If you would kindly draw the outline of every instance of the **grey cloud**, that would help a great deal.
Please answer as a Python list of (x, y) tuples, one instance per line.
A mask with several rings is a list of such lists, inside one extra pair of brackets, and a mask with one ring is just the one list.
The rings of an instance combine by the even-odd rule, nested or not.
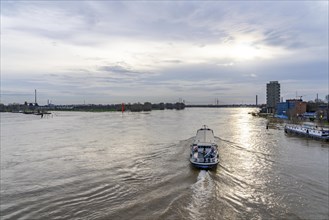
[(170, 63), (176, 64), (183, 63), (183, 61), (181, 60), (164, 60), (161, 62)]
[[(267, 45), (278, 46), (282, 46), (289, 49), (299, 49), (308, 47), (312, 43), (306, 42), (302, 42), (297, 33), (288, 30), (284, 31), (283, 30), (279, 31), (271, 30), (267, 30), (264, 34), (264, 39), (260, 42), (257, 43), (265, 43)], [(255, 43), (256, 46), (258, 44), (256, 43)]]
[(117, 73), (121, 74), (130, 75), (138, 73), (139, 72), (134, 71), (129, 68), (118, 65), (106, 65), (108, 66), (103, 66), (99, 67), (100, 72), (101, 71), (104, 71), (113, 73)]
[[(26, 10), (24, 14), (35, 11), (52, 8), (53, 22), (60, 22), (64, 25), (51, 26), (27, 25), (23, 24), (13, 28), (20, 31), (24, 31), (44, 36), (48, 38), (68, 41), (74, 44), (85, 45), (95, 45), (102, 44), (94, 37), (82, 39), (78, 36), (103, 36), (109, 38), (117, 36), (134, 36), (134, 38), (166, 40), (193, 41), (200, 45), (206, 45), (207, 43), (231, 41), (234, 39), (232, 33), (265, 33), (264, 42), (274, 46), (282, 45), (291, 48), (299, 48), (309, 41), (309, 37), (300, 37), (302, 32), (307, 31), (307, 27), (313, 24), (306, 22), (306, 26), (301, 24), (299, 10), (311, 18), (315, 17), (306, 9), (309, 5), (280, 2), (273, 3), (269, 2), (257, 2), (252, 4), (248, 2), (239, 2), (232, 4), (225, 2), (207, 2), (207, 4), (198, 2), (152, 2), (146, 3), (124, 2), (83, 2), (79, 5), (72, 2), (40, 2), (36, 4), (5, 4), (3, 11), (7, 12), (11, 7), (19, 8), (19, 12)], [(313, 30), (322, 30), (323, 26), (312, 26)], [(11, 16), (11, 14), (5, 13), (5, 15)]]
[(147, 71), (143, 71), (137, 70), (131, 67), (124, 62), (117, 62), (119, 63), (101, 66), (97, 69), (97, 71), (106, 73), (110, 74), (107, 76), (113, 79), (121, 80), (120, 81), (121, 83), (134, 81), (138, 82), (145, 78), (152, 76), (150, 75), (155, 75), (154, 73)]
[[(230, 97), (233, 90), (241, 95), (250, 93), (250, 99), (254, 101), (254, 94), (262, 89), (269, 80), (287, 81), (297, 79), (294, 83), (286, 84), (286, 89), (289, 85), (292, 90), (300, 85), (321, 90), (327, 89), (328, 65), (328, 6), (323, 8), (314, 7), (318, 2), (275, 1), (255, 2), (245, 1), (229, 2), (221, 1), (207, 2), (195, 1), (189, 2), (181, 1), (155, 2), (83, 1), (78, 3), (74, 1), (15, 2), (5, 1), (2, 5), (2, 24), (6, 24), (6, 18), (12, 18), (16, 21), (2, 29), (4, 33), (13, 30), (25, 34), (42, 36), (59, 47), (63, 44), (77, 46), (97, 46), (108, 43), (112, 39), (139, 40), (163, 43), (170, 42), (174, 46), (182, 42), (200, 47), (209, 47), (213, 44), (233, 44), (241, 34), (261, 36), (250, 40), (254, 47), (261, 45), (288, 49), (294, 55), (271, 60), (259, 60), (229, 65), (233, 60), (218, 60), (216, 57), (201, 64), (189, 64), (185, 60), (167, 57), (159, 57), (160, 63), (145, 64), (155, 66), (165, 63), (156, 73), (146, 72), (135, 68), (130, 63), (106, 63), (106, 58), (99, 58), (100, 54), (92, 55), (88, 62), (95, 61), (90, 69), (75, 69), (69, 68), (59, 73), (49, 71), (49, 75), (36, 76), (27, 72), (27, 77), (14, 79), (2, 78), (3, 91), (13, 91), (20, 89), (24, 92), (33, 92), (34, 88), (49, 91), (48, 95), (61, 91), (77, 91), (73, 93), (79, 97), (92, 93), (91, 97), (99, 96), (106, 100), (106, 95), (120, 94), (127, 96), (131, 93), (138, 97), (144, 89), (150, 89), (156, 98), (164, 91), (172, 91), (183, 94), (187, 93), (192, 98), (197, 94), (192, 92), (207, 87), (212, 94), (220, 94)], [(251, 72), (258, 77), (250, 77)], [(64, 92), (60, 94), (65, 98)]]

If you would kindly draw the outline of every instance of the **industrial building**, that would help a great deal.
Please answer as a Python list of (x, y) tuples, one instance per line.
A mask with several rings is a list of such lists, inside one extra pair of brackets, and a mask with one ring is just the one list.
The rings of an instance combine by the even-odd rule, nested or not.
[(287, 102), (281, 102), (277, 103), (276, 110), (277, 117), (278, 116), (284, 118), (298, 117), (299, 116), (303, 115), (306, 111), (306, 109), (307, 103), (300, 99), (289, 99), (285, 101)]

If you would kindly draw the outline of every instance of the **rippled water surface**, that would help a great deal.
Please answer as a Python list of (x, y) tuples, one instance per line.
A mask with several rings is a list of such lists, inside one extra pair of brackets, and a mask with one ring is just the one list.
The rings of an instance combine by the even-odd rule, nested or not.
[[(1, 219), (199, 219), (325, 219), (329, 219), (328, 143), (286, 135), (283, 131), (283, 124), (274, 124), (266, 131), (266, 119), (254, 117), (247, 113), (253, 110), (244, 108), (220, 109), (195, 108), (195, 109), (155, 111), (147, 113), (115, 113), (54, 112), (52, 116), (40, 120), (39, 116), (7, 113), (1, 113)], [(189, 148), (197, 129), (205, 124), (213, 129), (219, 146), (220, 164), (216, 170), (208, 171), (195, 169), (189, 165)]]

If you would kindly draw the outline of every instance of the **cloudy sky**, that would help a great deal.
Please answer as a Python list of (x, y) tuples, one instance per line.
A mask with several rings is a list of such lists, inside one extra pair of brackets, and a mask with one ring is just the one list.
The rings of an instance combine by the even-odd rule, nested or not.
[(256, 94), (260, 103), (266, 103), (266, 82), (277, 80), (281, 85), (281, 96), (285, 99), (301, 96), (306, 100), (315, 99), (317, 93), (322, 100), (329, 91), (328, 56), (328, 1), (177, 1), (1, 1), (1, 102), (6, 104), (15, 102), (34, 101), (34, 88), (38, 91), (38, 104), (46, 104), (48, 99), (55, 104), (71, 104), (88, 103), (103, 104), (127, 102), (175, 102), (182, 98), (187, 103), (214, 104), (218, 98), (219, 104), (240, 103), (255, 103)]

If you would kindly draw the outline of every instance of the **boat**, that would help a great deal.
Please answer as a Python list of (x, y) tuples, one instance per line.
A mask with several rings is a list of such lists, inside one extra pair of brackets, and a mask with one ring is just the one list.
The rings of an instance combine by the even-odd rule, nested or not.
[(316, 125), (307, 123), (305, 123), (300, 125), (298, 124), (289, 124), (285, 125), (284, 131), (287, 133), (295, 134), (311, 138), (319, 139), (327, 141), (329, 141), (329, 130), (328, 128), (320, 127)]
[(198, 129), (193, 143), (191, 146), (190, 157), (190, 161), (192, 165), (198, 168), (205, 169), (211, 169), (216, 167), (219, 162), (218, 146), (215, 142), (215, 139), (213, 130), (204, 125), (201, 129)]

